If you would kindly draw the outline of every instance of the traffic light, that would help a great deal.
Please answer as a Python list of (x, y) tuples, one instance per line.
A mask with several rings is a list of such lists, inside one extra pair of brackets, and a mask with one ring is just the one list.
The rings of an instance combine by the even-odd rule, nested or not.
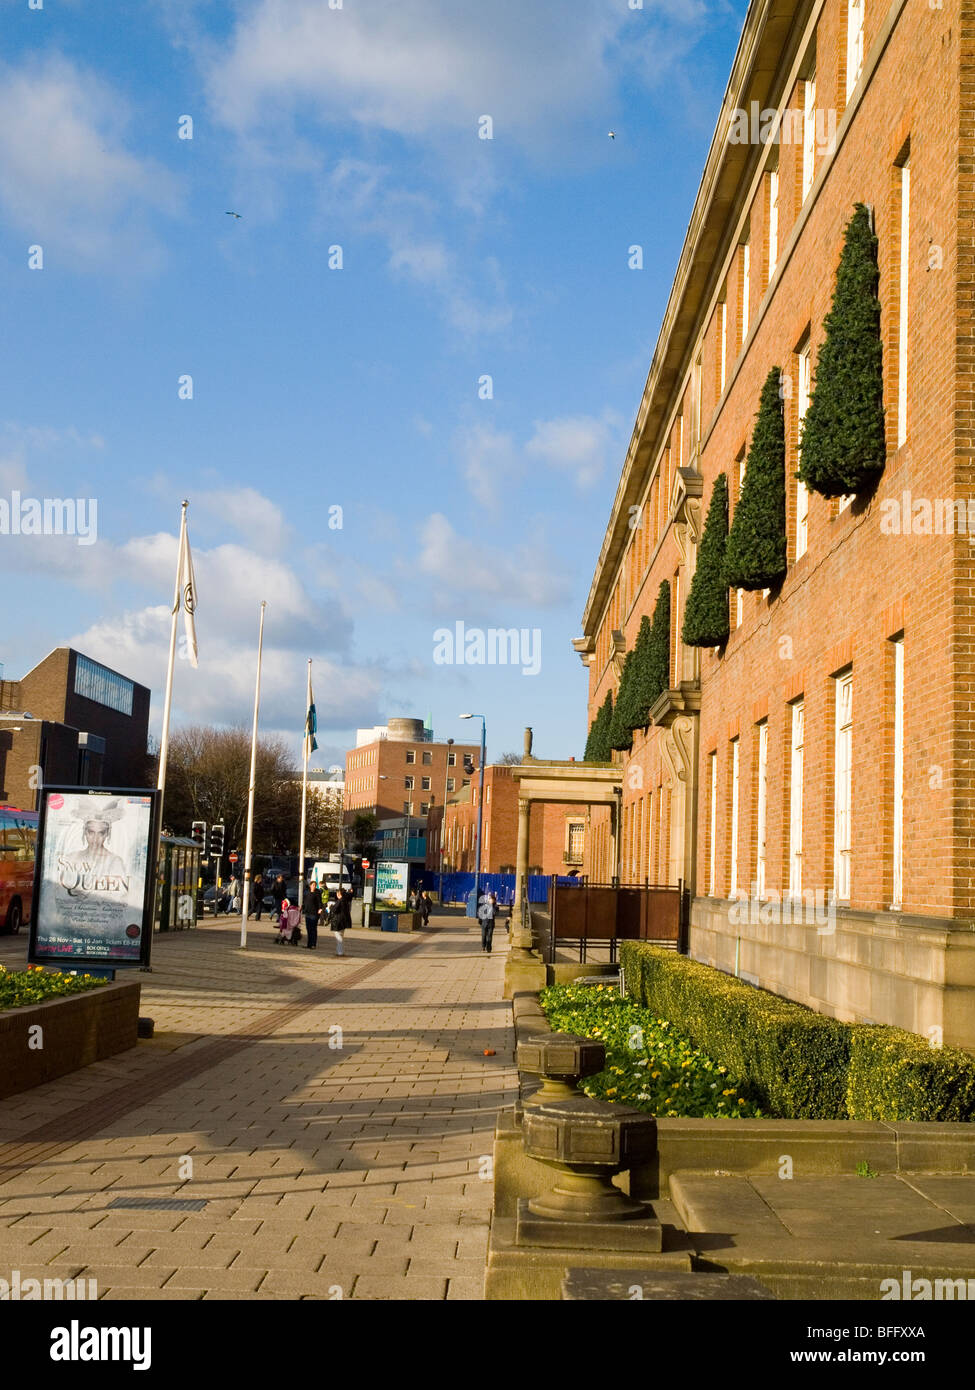
[(468, 775), (472, 774), (474, 770), (473, 755), (469, 754), (463, 754), (463, 763), (464, 773)]
[(205, 821), (192, 821), (191, 837), (197, 844), (202, 852), (205, 853), (206, 845), (206, 836), (207, 826)]
[(219, 859), (223, 857), (224, 851), (225, 826), (221, 823), (212, 825), (210, 832), (210, 847), (209, 852), (211, 857)]

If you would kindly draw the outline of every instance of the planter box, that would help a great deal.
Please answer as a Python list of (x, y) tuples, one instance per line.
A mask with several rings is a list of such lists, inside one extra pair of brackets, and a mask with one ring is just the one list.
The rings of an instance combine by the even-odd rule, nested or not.
[[(141, 981), (124, 981), (105, 985), (80, 994), (51, 999), (39, 1004), (0, 1011), (0, 1099), (25, 1091), (97, 1061), (136, 1046), (141, 986)], [(44, 1031), (40, 1034), (30, 1032), (39, 1026)]]

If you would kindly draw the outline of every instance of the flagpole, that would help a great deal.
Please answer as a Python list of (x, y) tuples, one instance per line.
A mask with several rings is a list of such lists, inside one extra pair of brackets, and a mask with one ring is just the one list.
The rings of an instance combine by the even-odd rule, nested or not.
[(264, 619), (266, 601), (261, 600), (259, 638), (255, 695), (249, 783), (244, 875), (242, 897), (241, 948), (246, 950), (247, 923), (251, 883), (251, 868), (255, 790), (258, 727)]
[(298, 868), (299, 894), (298, 906), (301, 907), (304, 894), (304, 870), (306, 835), (307, 781), (311, 737), (311, 733), (308, 727), (312, 701), (312, 690), (311, 675), (312, 659), (308, 659), (308, 670), (305, 737), (303, 743), (303, 769), (299, 856)]
[(168, 759), (170, 722), (177, 638), (178, 619), (180, 604), (183, 548), (186, 542), (186, 516), (188, 501), (182, 500), (181, 524), (177, 557), (176, 576), (172, 615), (171, 632), (162, 724), (157, 785), (160, 791), (158, 812), (159, 820), (159, 839), (157, 843), (157, 865), (163, 825), (163, 807)]

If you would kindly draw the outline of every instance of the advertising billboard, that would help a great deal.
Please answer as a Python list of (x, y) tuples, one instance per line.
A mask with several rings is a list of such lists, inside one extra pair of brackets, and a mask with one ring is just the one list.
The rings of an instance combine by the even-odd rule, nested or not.
[(376, 864), (375, 895), (375, 908), (406, 908), (409, 889), (408, 881), (409, 867), (408, 862), (381, 861)]
[(39, 820), (29, 958), (34, 963), (58, 965), (68, 969), (149, 964), (156, 888), (154, 877), (158, 791), (47, 787), (40, 792)]

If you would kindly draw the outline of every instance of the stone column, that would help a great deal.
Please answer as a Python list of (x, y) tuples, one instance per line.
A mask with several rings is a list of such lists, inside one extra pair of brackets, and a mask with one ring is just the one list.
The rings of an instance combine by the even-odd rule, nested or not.
[(518, 807), (518, 831), (516, 861), (516, 880), (513, 910), (513, 918), (519, 918), (522, 905), (522, 897), (529, 866), (530, 802), (527, 798), (519, 798)]

